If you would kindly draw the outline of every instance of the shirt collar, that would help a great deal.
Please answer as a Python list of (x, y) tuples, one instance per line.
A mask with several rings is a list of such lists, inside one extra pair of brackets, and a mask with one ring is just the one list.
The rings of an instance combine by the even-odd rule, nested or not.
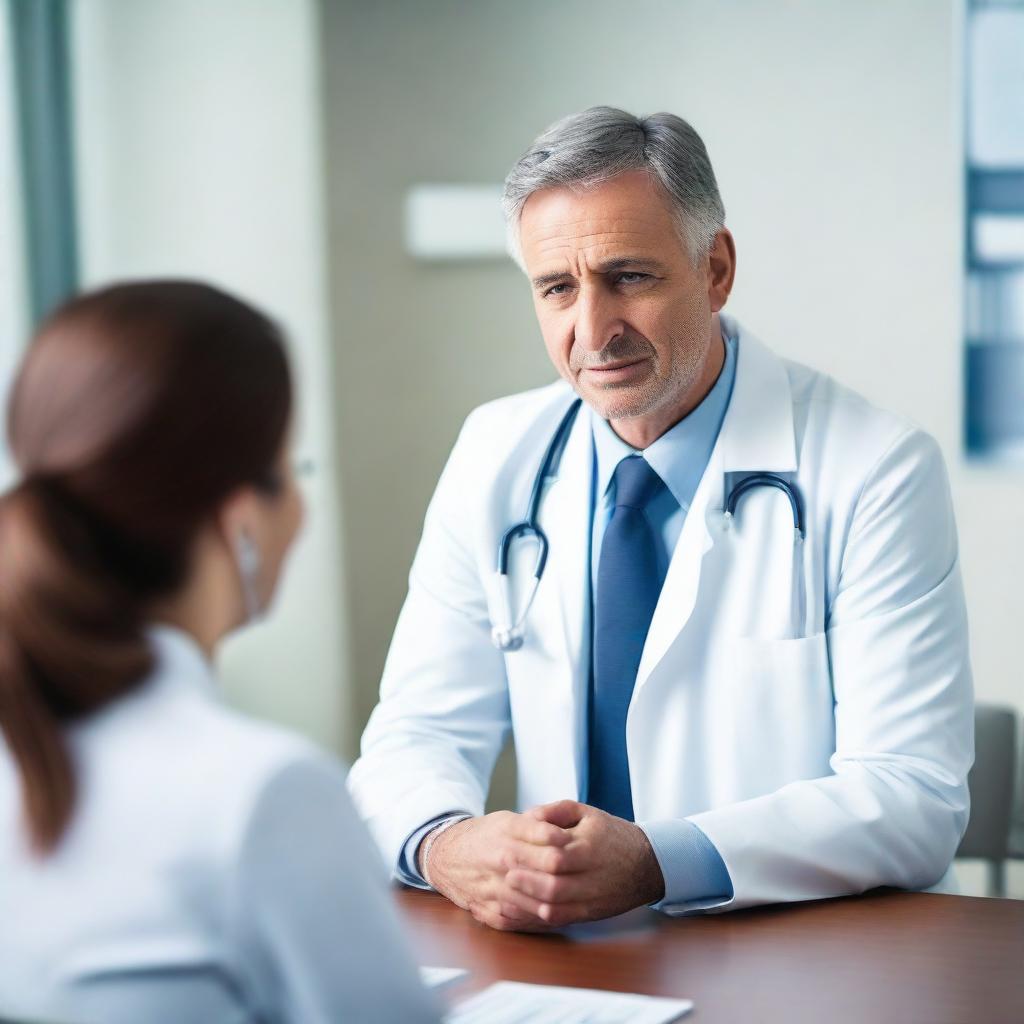
[(597, 494), (603, 498), (607, 492), (619, 462), (624, 458), (639, 454), (644, 457), (666, 485), (681, 508), (688, 508), (709, 460), (728, 406), (736, 370), (736, 348), (733, 339), (723, 335), (725, 346), (725, 357), (722, 370), (709, 393), (695, 409), (643, 451), (634, 449), (617, 435), (608, 422), (590, 408), (590, 414), (597, 461)]
[(186, 681), (208, 694), (215, 695), (216, 689), (212, 666), (195, 638), (183, 630), (163, 623), (153, 623), (146, 630), (146, 636), (154, 655), (154, 665), (153, 676), (165, 684), (178, 685)]

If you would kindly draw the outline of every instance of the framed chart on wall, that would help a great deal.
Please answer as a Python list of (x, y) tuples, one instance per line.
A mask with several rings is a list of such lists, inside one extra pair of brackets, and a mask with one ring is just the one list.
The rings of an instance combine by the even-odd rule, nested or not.
[(1024, 2), (974, 0), (967, 7), (966, 99), (965, 366), (965, 443), (969, 457), (1024, 461)]

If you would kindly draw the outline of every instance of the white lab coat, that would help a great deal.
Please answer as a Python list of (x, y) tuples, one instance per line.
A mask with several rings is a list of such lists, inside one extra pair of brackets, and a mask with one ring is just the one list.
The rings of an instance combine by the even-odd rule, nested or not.
[[(636, 821), (691, 818), (719, 849), (734, 884), (732, 907), (851, 894), (880, 884), (919, 889), (939, 883), (950, 864), (968, 818), (967, 774), (973, 758), (972, 684), (955, 526), (943, 460), (932, 438), (816, 372), (778, 357), (731, 319), (725, 328), (738, 342), (737, 374), (727, 415), (676, 546), (646, 642), (627, 719), (627, 746)], [(541, 455), (573, 393), (561, 383), (487, 404), (468, 418), (433, 497), (383, 677), (380, 702), (368, 725), (349, 787), (390, 865), (416, 826), (450, 809), (482, 813), (493, 764), (511, 727), (515, 734), (520, 807), (581, 796), (586, 705), (592, 442), (588, 416), (579, 415), (539, 514), (551, 551), (521, 650), (502, 656), (489, 641), (492, 622), (507, 622), (494, 564), (500, 535), (523, 516)], [(761, 487), (743, 498), (730, 531), (723, 528), (725, 488), (750, 472), (772, 472), (796, 481), (806, 507), (807, 541), (795, 544), (791, 507), (782, 491)], [(531, 573), (533, 551), (520, 551), (515, 568), (521, 589)], [(664, 907), (671, 914), (703, 908), (697, 903)]]
[(154, 672), (140, 687), (67, 731), (77, 770), (78, 802), (70, 827), (55, 852), (41, 859), (28, 848), (15, 765), (0, 742), (0, 1019), (174, 1024), (207, 1021), (313, 1024), (438, 1021), (440, 1012), (421, 985), (390, 899), (386, 872), (347, 795), (342, 768), (296, 735), (242, 716), (222, 704), (208, 666), (194, 642), (179, 631), (162, 628), (152, 634), (158, 659)]

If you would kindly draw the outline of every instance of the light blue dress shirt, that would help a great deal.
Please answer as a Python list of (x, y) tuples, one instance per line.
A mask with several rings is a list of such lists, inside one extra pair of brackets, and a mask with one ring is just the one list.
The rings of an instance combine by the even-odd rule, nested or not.
[[(708, 463), (728, 407), (736, 372), (736, 348), (734, 340), (726, 338), (724, 365), (714, 386), (698, 407), (641, 453), (617, 436), (607, 421), (588, 408), (594, 440), (592, 491), (591, 602), (594, 596), (603, 537), (615, 505), (614, 471), (622, 459), (640, 453), (666, 484), (666, 489), (647, 506), (646, 512), (659, 541), (659, 570), (666, 571), (694, 495)], [(665, 898), (654, 907), (696, 901), (706, 901), (716, 897), (731, 898), (732, 886), (729, 874), (716, 848), (700, 829), (685, 818), (646, 824), (638, 822), (650, 841), (665, 880)], [(429, 831), (446, 819), (470, 817), (464, 812), (442, 815), (424, 824), (406, 840), (396, 874), (403, 883), (420, 888), (428, 888), (417, 867), (414, 854)], [(582, 779), (581, 791), (586, 793), (586, 779)], [(579, 739), (586, 751), (586, 735)]]

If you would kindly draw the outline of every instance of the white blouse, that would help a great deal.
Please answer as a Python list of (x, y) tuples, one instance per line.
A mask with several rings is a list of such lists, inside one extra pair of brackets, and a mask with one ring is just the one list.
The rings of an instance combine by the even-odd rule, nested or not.
[(78, 799), (71, 825), (54, 853), (41, 859), (28, 849), (17, 773), (5, 746), (0, 741), (0, 1018), (46, 1015), (62, 1022), (177, 1024), (184, 1022), (414, 1022), (439, 1020), (434, 1000), (423, 988), (402, 937), (382, 865), (347, 795), (343, 770), (336, 762), (293, 734), (234, 712), (221, 703), (208, 664), (191, 637), (162, 626), (151, 633), (157, 657), (155, 672), (139, 688), (66, 732), (78, 780)]

